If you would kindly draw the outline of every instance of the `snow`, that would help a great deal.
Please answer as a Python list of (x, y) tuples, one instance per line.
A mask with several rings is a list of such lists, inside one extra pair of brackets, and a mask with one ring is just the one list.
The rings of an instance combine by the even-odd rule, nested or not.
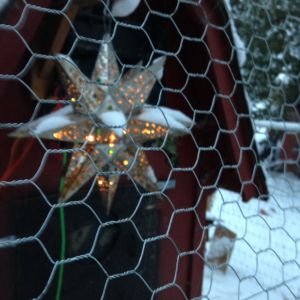
[[(267, 173), (267, 182), (271, 198), (266, 202), (253, 199), (247, 203), (242, 202), (240, 195), (224, 189), (220, 189), (215, 193), (212, 206), (207, 216), (220, 221), (223, 225), (237, 234), (231, 258), (229, 262), (227, 272), (224, 273), (217, 269), (211, 268), (206, 264), (203, 285), (203, 295), (212, 300), (242, 299), (261, 300), (266, 299), (277, 300), (300, 299), (300, 220), (299, 216), (300, 210), (300, 179), (290, 174)], [(209, 230), (210, 237), (213, 233), (214, 225)], [(207, 250), (212, 246), (207, 242)]]
[(180, 111), (165, 107), (161, 106), (160, 108), (163, 112), (166, 115), (170, 116), (174, 119), (189, 127), (193, 125), (193, 120)]
[(193, 123), (192, 119), (191, 119), (182, 113), (178, 111), (169, 108), (163, 107), (159, 107), (161, 108), (147, 106), (143, 108), (143, 110), (141, 114), (137, 116), (137, 119), (148, 122), (153, 122), (160, 125), (168, 127), (171, 131), (187, 132), (189, 125), (190, 127)]
[(258, 150), (262, 150), (260, 146), (261, 144), (262, 143), (268, 140), (268, 131), (266, 127), (261, 127), (257, 124), (256, 123), (256, 127), (254, 136), (257, 146), (260, 149)]
[(30, 125), (34, 128), (33, 130), (35, 134), (40, 134), (44, 132), (52, 130), (63, 127), (64, 126), (69, 125), (73, 123), (73, 121), (69, 119), (68, 114), (72, 113), (73, 109), (71, 105), (69, 105), (46, 116), (40, 118), (36, 121), (32, 122), (32, 125)]
[(256, 111), (263, 110), (267, 109), (268, 107), (267, 103), (265, 101), (262, 101), (258, 102), (254, 102), (253, 104), (252, 111)]
[(294, 122), (279, 121), (269, 120), (255, 120), (254, 123), (256, 126), (267, 129), (271, 129), (276, 130), (288, 132), (300, 132), (300, 123)]
[(112, 7), (112, 15), (116, 17), (125, 17), (133, 13), (138, 6), (140, 2), (140, 0), (115, 0)]
[(280, 83), (286, 85), (288, 85), (290, 83), (291, 79), (291, 78), (288, 74), (284, 73), (279, 73), (276, 78), (275, 81), (275, 82)]
[(146, 173), (149, 180), (153, 183), (157, 183), (157, 179), (155, 175), (155, 173), (152, 167), (150, 166), (148, 166), (147, 169)]
[(68, 105), (50, 114), (51, 115), (53, 115), (60, 116), (69, 114), (73, 112), (73, 107), (70, 105)]
[(69, 125), (73, 123), (74, 122), (67, 117), (58, 115), (59, 116), (48, 116), (48, 118), (43, 120), (38, 124), (34, 130), (35, 135), (36, 134), (40, 134), (47, 131), (56, 129), (61, 128), (65, 126)]
[(223, 237), (219, 239), (217, 239), (215, 240), (210, 243), (210, 249), (208, 258), (214, 258), (221, 257), (227, 254), (229, 249), (233, 246), (233, 241), (231, 240), (227, 237)]
[(120, 137), (123, 135), (123, 131), (122, 127), (126, 124), (126, 119), (125, 114), (121, 111), (105, 111), (100, 114), (99, 117), (103, 123), (109, 127), (111, 127), (114, 132)]
[(163, 76), (164, 69), (164, 65), (166, 60), (166, 58), (165, 56), (161, 56), (153, 61), (153, 63), (149, 68), (149, 69), (152, 73), (156, 75), (156, 77), (158, 80), (162, 78)]
[(238, 59), (240, 67), (241, 67), (245, 64), (246, 60), (246, 48), (244, 43), (240, 37), (231, 14), (232, 8), (231, 10), (231, 5), (230, 0), (224, 0), (227, 10), (229, 14), (231, 28), (234, 42), (235, 47), (237, 51)]

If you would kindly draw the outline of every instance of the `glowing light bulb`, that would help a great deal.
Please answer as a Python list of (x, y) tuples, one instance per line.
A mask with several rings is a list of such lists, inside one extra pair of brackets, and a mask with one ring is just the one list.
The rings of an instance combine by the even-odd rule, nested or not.
[(109, 185), (111, 186), (115, 183), (113, 181), (109, 181)]
[(74, 97), (72, 97), (71, 100), (71, 102), (76, 102), (78, 100)]
[(126, 166), (130, 163), (129, 162), (128, 160), (124, 160), (123, 163), (124, 166)]
[(86, 138), (86, 140), (89, 142), (94, 142), (95, 138), (94, 136), (90, 134), (91, 135), (87, 135)]
[(114, 150), (112, 149), (111, 148), (108, 152), (108, 153), (110, 156), (114, 154)]
[(116, 140), (116, 136), (113, 134), (112, 133), (109, 137), (111, 143), (115, 142)]
[(102, 181), (104, 180), (100, 179), (98, 181), (98, 185), (101, 186), (102, 186), (104, 182)]
[(114, 147), (115, 145), (114, 144), (117, 138), (116, 137), (114, 134), (110, 134), (109, 139), (109, 145), (110, 147)]

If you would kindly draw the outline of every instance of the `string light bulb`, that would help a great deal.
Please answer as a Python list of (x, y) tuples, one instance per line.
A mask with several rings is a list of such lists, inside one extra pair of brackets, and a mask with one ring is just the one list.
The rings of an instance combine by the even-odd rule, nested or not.
[(112, 133), (111, 135), (110, 133), (109, 140), (109, 145), (110, 147), (114, 147), (115, 144), (114, 144), (116, 140), (116, 136)]
[(86, 140), (89, 142), (94, 142), (95, 140), (95, 139), (94, 135), (89, 134), (89, 135), (86, 136)]

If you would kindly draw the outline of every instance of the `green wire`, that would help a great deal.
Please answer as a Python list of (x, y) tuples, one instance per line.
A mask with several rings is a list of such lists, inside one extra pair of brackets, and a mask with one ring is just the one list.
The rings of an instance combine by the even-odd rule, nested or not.
[(65, 152), (63, 152), (63, 162), (62, 163), (64, 168), (67, 162), (67, 153)]
[[(61, 247), (60, 260), (64, 260), (65, 259), (66, 247), (66, 235), (65, 220), (65, 216), (64, 209), (62, 206), (59, 210), (60, 217), (60, 221), (61, 241)], [(56, 300), (60, 300), (61, 298), (61, 294), (63, 281), (64, 271), (64, 264), (62, 263), (59, 267), (59, 271), (58, 278), (56, 294)], [(64, 187), (64, 177), (61, 177), (59, 185), (59, 189), (60, 193), (63, 189)], [(63, 167), (66, 165), (67, 161), (67, 153), (63, 152)]]

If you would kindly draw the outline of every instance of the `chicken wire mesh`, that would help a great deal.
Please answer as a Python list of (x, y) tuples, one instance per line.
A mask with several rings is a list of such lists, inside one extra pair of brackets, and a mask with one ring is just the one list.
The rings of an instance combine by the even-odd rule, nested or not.
[(1, 299), (223, 299), (296, 299), (300, 298), (299, 279), (299, 123), (299, 1), (187, 1), (175, 0), (164, 3), (154, 0), (78, 1), (32, 1), (3, 2), (0, 27), (1, 51), (0, 93), (2, 102), (0, 126), (1, 134), (0, 231)]

